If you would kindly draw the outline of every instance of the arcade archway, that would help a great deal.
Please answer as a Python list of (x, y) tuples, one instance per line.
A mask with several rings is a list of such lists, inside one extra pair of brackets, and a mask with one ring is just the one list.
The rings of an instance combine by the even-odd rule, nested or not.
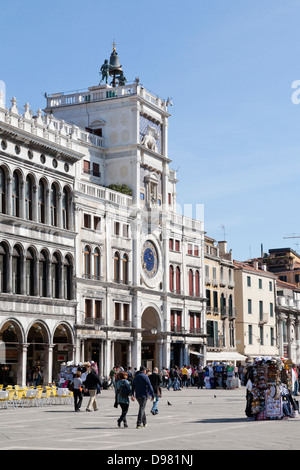
[(0, 383), (4, 385), (4, 386), (17, 384), (21, 376), (21, 370), (20, 363), (22, 366), (22, 359), (20, 345), (24, 342), (24, 338), (22, 329), (18, 322), (12, 319), (13, 320), (7, 320), (2, 326), (0, 330)]
[(152, 306), (148, 306), (144, 311), (142, 315), (142, 338), (141, 365), (142, 365), (148, 368), (152, 371), (154, 367), (161, 368), (161, 359), (162, 355), (160, 339), (161, 335), (161, 323), (159, 315), (157, 310)]

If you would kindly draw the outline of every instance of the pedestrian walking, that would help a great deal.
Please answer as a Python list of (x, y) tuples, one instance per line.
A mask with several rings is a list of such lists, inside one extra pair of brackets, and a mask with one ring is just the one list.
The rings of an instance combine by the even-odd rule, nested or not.
[(139, 371), (137, 372), (133, 381), (132, 388), (132, 399), (134, 402), (135, 396), (139, 404), (139, 408), (137, 420), (137, 426), (136, 424), (137, 429), (147, 426), (146, 412), (145, 412), (147, 400), (149, 394), (153, 400), (154, 398), (154, 392), (149, 378), (146, 373), (147, 371), (146, 367), (141, 366)]
[(203, 368), (202, 366), (198, 366), (198, 390), (199, 388), (203, 389), (204, 385), (204, 373)]
[(176, 367), (172, 368), (170, 373), (171, 381), (168, 386), (168, 390), (172, 387), (173, 387), (173, 391), (181, 390), (180, 387), (180, 383), (179, 379), (180, 377), (179, 371), (180, 373), (178, 366), (174, 366)]
[(158, 373), (158, 368), (154, 367), (153, 372), (149, 377), (154, 393), (154, 399), (152, 409), (149, 411), (154, 415), (158, 414), (158, 406), (159, 398), (161, 398), (162, 394), (161, 386), (162, 384), (162, 379), (160, 375)]
[(165, 388), (167, 387), (168, 383), (169, 373), (167, 368), (165, 367), (163, 367), (162, 372), (162, 378), (163, 382), (162, 386)]
[(86, 411), (91, 412), (93, 408), (95, 412), (96, 411), (98, 410), (97, 402), (96, 401), (97, 393), (101, 393), (100, 386), (101, 388), (101, 383), (99, 378), (97, 374), (96, 373), (95, 367), (91, 367), (84, 383), (85, 388), (88, 390), (90, 398), (87, 406)]
[(182, 378), (182, 386), (188, 386), (188, 370), (186, 366), (185, 364), (181, 370)]
[(115, 393), (116, 393), (116, 401), (118, 405), (120, 405), (122, 411), (121, 415), (117, 421), (119, 428), (122, 422), (124, 423), (124, 427), (128, 427), (126, 416), (128, 411), (130, 402), (129, 397), (132, 396), (132, 389), (130, 384), (128, 380), (128, 376), (127, 372), (119, 372), (119, 379), (116, 385)]
[(83, 396), (82, 392), (83, 388), (83, 382), (81, 378), (81, 371), (77, 371), (74, 378), (73, 379), (73, 384), (74, 388), (73, 389), (74, 403), (74, 407), (76, 412), (80, 411), (81, 406), (82, 404)]

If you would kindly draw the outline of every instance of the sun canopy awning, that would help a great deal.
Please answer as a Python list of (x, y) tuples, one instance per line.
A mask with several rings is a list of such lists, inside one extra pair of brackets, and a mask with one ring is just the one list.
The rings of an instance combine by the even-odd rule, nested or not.
[(221, 352), (208, 352), (206, 355), (206, 361), (218, 362), (239, 361), (244, 361), (248, 357), (243, 355), (238, 353), (238, 352), (223, 351)]

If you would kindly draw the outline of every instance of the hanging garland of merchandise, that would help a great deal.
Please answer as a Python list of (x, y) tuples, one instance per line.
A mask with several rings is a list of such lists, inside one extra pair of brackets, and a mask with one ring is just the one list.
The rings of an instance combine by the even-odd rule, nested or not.
[(246, 366), (246, 406), (245, 413), (249, 420), (281, 419), (286, 418), (296, 418), (299, 414), (299, 402), (292, 397), (298, 394), (298, 389), (295, 385), (298, 380), (297, 370), (295, 365), (290, 360), (265, 357), (257, 357), (254, 361)]

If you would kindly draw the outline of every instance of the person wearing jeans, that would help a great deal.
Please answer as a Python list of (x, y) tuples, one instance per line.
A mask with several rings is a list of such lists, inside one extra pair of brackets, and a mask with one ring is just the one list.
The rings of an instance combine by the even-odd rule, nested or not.
[(152, 415), (158, 414), (158, 405), (159, 399), (161, 395), (161, 389), (162, 379), (160, 375), (158, 373), (158, 368), (154, 367), (153, 372), (149, 377), (154, 393), (155, 399), (154, 397), (153, 405), (151, 411)]
[(73, 380), (74, 387), (73, 391), (74, 401), (74, 408), (76, 412), (80, 411), (81, 405), (82, 405), (83, 395), (82, 396), (83, 383), (81, 377), (81, 371), (77, 371), (75, 376)]
[(154, 398), (154, 393), (153, 388), (149, 379), (146, 373), (147, 369), (145, 367), (141, 366), (139, 371), (137, 372), (133, 381), (132, 388), (132, 399), (134, 402), (135, 396), (139, 404), (139, 408), (136, 427), (139, 429), (147, 425), (146, 414), (145, 410), (148, 396), (150, 395), (153, 400)]

